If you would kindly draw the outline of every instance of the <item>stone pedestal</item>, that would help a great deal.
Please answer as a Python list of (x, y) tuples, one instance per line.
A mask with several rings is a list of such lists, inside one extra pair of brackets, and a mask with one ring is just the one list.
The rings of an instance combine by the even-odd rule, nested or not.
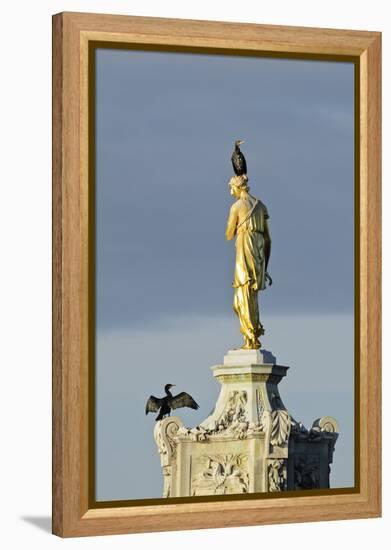
[(154, 434), (160, 455), (164, 479), (164, 497), (175, 497), (283, 491), (329, 487), (329, 470), (339, 429), (336, 421), (331, 416), (316, 420), (310, 430), (294, 420), (285, 407), (279, 393), (278, 384), (287, 373), (288, 367), (277, 365), (275, 357), (265, 350), (240, 350), (229, 350), (222, 365), (212, 367), (213, 374), (222, 385), (214, 410), (200, 425), (194, 428), (186, 428), (178, 417), (168, 417), (156, 423)]

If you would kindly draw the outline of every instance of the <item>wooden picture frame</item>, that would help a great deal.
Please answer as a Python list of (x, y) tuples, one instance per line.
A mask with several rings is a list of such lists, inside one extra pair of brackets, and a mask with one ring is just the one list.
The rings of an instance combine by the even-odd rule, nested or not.
[[(76, 13), (61, 13), (53, 17), (53, 533), (63, 537), (238, 526), (310, 521), (378, 517), (381, 512), (381, 161), (381, 34), (377, 32), (307, 28)], [(207, 50), (215, 53), (321, 59), (344, 59), (354, 62), (356, 78), (356, 177), (360, 188), (356, 201), (356, 295), (358, 302), (355, 320), (357, 333), (356, 430), (356, 464), (357, 482), (354, 490), (332, 490), (321, 493), (306, 491), (294, 496), (281, 493), (271, 498), (239, 498), (217, 502), (174, 502), (158, 504), (96, 506), (92, 492), (91, 452), (93, 441), (89, 421), (93, 398), (89, 368), (92, 360), (89, 321), (92, 305), (91, 242), (94, 213), (91, 204), (93, 169), (89, 140), (92, 131), (88, 90), (91, 67), (91, 45), (104, 42), (132, 44), (134, 48), (191, 51)]]

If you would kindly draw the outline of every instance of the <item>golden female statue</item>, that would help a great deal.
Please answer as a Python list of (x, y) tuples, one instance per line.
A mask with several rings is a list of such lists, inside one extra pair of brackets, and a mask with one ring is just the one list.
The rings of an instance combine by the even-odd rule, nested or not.
[(231, 194), (237, 199), (230, 209), (226, 232), (226, 240), (232, 240), (236, 234), (236, 259), (233, 286), (235, 290), (233, 308), (239, 318), (240, 326), (245, 342), (243, 349), (257, 349), (261, 347), (259, 337), (265, 332), (259, 318), (258, 291), (265, 290), (267, 281), (270, 286), (273, 282), (267, 271), (271, 248), (271, 241), (268, 223), (269, 216), (266, 207), (261, 201), (250, 195), (247, 175), (243, 174), (232, 177), (229, 183)]

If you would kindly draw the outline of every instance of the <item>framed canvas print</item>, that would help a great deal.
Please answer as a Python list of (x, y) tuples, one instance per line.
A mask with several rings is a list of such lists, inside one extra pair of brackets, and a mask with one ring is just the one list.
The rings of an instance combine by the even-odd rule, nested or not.
[(53, 17), (53, 532), (61, 537), (353, 518), (375, 517), (381, 515), (380, 358), (380, 135), (381, 33), (73, 13), (62, 13)]

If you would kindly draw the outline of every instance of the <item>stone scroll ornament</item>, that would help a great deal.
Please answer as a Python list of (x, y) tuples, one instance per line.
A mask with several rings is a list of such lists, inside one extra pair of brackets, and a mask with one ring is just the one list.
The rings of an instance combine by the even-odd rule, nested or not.
[(164, 420), (159, 422), (155, 425), (154, 438), (158, 448), (163, 475), (163, 497), (167, 498), (171, 496), (172, 488), (172, 464), (176, 457), (176, 445), (174, 439), (177, 434), (179, 429), (182, 424), (177, 419), (165, 418)]

